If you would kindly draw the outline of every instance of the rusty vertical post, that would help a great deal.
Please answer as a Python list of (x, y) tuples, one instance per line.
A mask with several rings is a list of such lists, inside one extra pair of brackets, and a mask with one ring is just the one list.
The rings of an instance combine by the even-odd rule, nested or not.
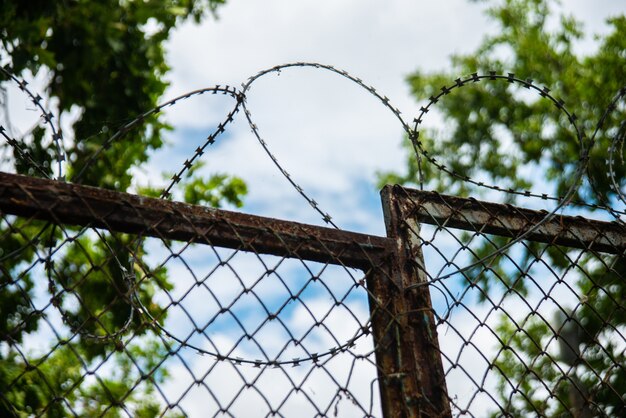
[[(373, 332), (375, 341), (383, 414), (385, 418), (451, 417), (451, 413), (437, 336), (436, 328), (421, 248), (419, 244), (419, 224), (409, 216), (411, 204), (397, 195), (400, 188), (385, 186), (381, 192), (387, 234), (395, 243), (395, 254), (387, 269), (370, 275), (368, 279), (368, 287), (370, 291)], [(423, 282), (424, 286), (414, 286)]]

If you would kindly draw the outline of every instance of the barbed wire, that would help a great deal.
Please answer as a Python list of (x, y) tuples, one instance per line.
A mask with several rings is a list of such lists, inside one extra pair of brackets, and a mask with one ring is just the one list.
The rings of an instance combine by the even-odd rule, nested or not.
[[(353, 76), (346, 71), (338, 69), (333, 66), (316, 63), (297, 62), (287, 64), (279, 65), (259, 72), (249, 78), (246, 82), (242, 84), (242, 93), (245, 98), (255, 82), (264, 77), (273, 73), (279, 74), (283, 70), (291, 68), (312, 68), (330, 72), (338, 75), (352, 82), (371, 95), (377, 98), (398, 120), (406, 133), (411, 130), (402, 117), (399, 109), (394, 107), (387, 96), (382, 95), (372, 86), (365, 84), (360, 78)], [(268, 156), (281, 173), (298, 193), (308, 202), (310, 206), (322, 216), (322, 220), (336, 228), (338, 228), (336, 224), (332, 222), (332, 217), (321, 209), (316, 201), (309, 197), (302, 187), (298, 185), (294, 179), (272, 153), (266, 141), (261, 136), (257, 125), (253, 122), (251, 113), (246, 105), (245, 99), (243, 105), (246, 117), (254, 135)], [(418, 165), (421, 164), (421, 156), (417, 157)]]
[[(188, 92), (166, 102), (138, 116), (121, 127), (94, 152), (72, 178), (74, 182), (80, 181), (86, 171), (103, 152), (149, 116), (161, 113), (165, 108), (172, 107), (190, 98), (207, 93), (228, 95), (236, 100), (236, 104), (214, 131), (209, 134), (203, 144), (196, 149), (191, 157), (183, 162), (182, 168), (174, 175), (162, 193), (162, 197), (169, 197), (171, 190), (180, 180), (182, 176), (217, 138), (224, 133), (228, 124), (232, 123), (234, 118), (240, 107), (244, 109), (248, 123), (255, 137), (275, 165), (292, 186), (322, 217), (323, 221), (337, 227), (332, 223), (330, 214), (322, 210), (319, 205), (293, 178), (271, 151), (267, 141), (263, 139), (246, 102), (254, 83), (265, 76), (292, 68), (311, 68), (334, 73), (357, 85), (363, 90), (376, 98), (393, 114), (408, 136), (414, 148), (415, 157), (418, 163), (418, 183), (423, 189), (425, 180), (421, 165), (422, 159), (426, 159), (439, 170), (462, 181), (470, 183), (480, 188), (485, 188), (504, 193), (555, 201), (558, 209), (568, 204), (584, 206), (594, 209), (603, 209), (613, 213), (624, 215), (625, 211), (593, 203), (576, 201), (572, 199), (573, 190), (578, 186), (589, 158), (590, 149), (597, 143), (596, 137), (609, 115), (617, 109), (617, 104), (626, 94), (626, 88), (622, 88), (612, 100), (595, 128), (587, 147), (583, 144), (586, 136), (579, 128), (576, 122), (577, 116), (566, 108), (564, 101), (552, 95), (549, 87), (540, 87), (531, 79), (518, 78), (512, 72), (502, 76), (493, 71), (483, 75), (474, 73), (465, 78), (457, 78), (452, 85), (442, 87), (439, 94), (429, 97), (427, 104), (419, 109), (417, 117), (413, 118), (413, 127), (403, 118), (400, 110), (394, 106), (388, 97), (377, 91), (375, 87), (365, 83), (362, 79), (334, 66), (311, 62), (297, 62), (279, 65), (260, 71), (241, 84), (241, 91), (234, 87), (218, 85)], [(565, 114), (572, 127), (580, 148), (578, 165), (572, 183), (563, 195), (555, 196), (548, 193), (538, 193), (527, 190), (518, 190), (491, 185), (455, 171), (431, 156), (420, 140), (420, 126), (426, 118), (426, 114), (444, 97), (458, 89), (485, 81), (497, 81), (505, 81), (525, 88), (552, 102), (558, 110)], [(45, 110), (41, 104), (41, 96), (28, 90), (26, 81), (21, 81), (3, 67), (2, 72), (17, 84), (21, 90), (25, 92), (41, 112), (42, 117), (50, 127), (53, 133), (53, 140), (57, 149), (57, 166), (66, 159), (62, 146), (62, 136), (56, 133), (56, 129), (52, 123), (53, 115)], [(7, 136), (3, 135), (16, 149), (20, 145)], [(32, 167), (40, 169), (35, 161), (27, 161)], [(609, 176), (614, 176), (614, 171), (610, 170)], [(4, 132), (4, 127), (0, 126), (0, 132)]]
[[(384, 336), (401, 345), (401, 340), (413, 338), (399, 323), (428, 320), (427, 313), (435, 314), (436, 326), (449, 328), (461, 344), (455, 356), (444, 348), (436, 353), (446, 362), (445, 377), (452, 379), (458, 369), (467, 383), (477, 388), (467, 399), (459, 400), (456, 394), (446, 399), (459, 413), (473, 416), (472, 405), (483, 396), (504, 415), (517, 401), (532, 404), (534, 395), (524, 387), (526, 379), (534, 379), (545, 358), (558, 380), (538, 377), (538, 391), (548, 392), (554, 404), (566, 408), (568, 402), (561, 386), (570, 385), (580, 391), (577, 368), (584, 369), (590, 384), (586, 408), (610, 415), (610, 407), (593, 398), (599, 393), (625, 401), (619, 387), (610, 380), (614, 371), (625, 373), (622, 348), (603, 343), (600, 331), (610, 333), (620, 341), (626, 340), (619, 317), (625, 306), (615, 293), (613, 283), (599, 283), (592, 276), (605, 274), (623, 278), (616, 267), (625, 244), (612, 242), (605, 229), (597, 232), (590, 240), (581, 236), (580, 229), (570, 229), (561, 216), (559, 232), (536, 249), (531, 244), (534, 234), (547, 225), (559, 223), (557, 214), (570, 205), (606, 210), (620, 222), (618, 232), (623, 232), (623, 211), (612, 207), (611, 199), (602, 197), (596, 189), (597, 200), (604, 205), (574, 201), (589, 166), (590, 154), (599, 144), (599, 134), (610, 134), (606, 172), (616, 200), (626, 205), (618, 164), (623, 164), (624, 140), (626, 140), (626, 120), (615, 127), (611, 119), (625, 97), (626, 89), (619, 90), (589, 137), (575, 115), (547, 88), (511, 74), (475, 73), (455, 80), (435, 94), (419, 110), (411, 125), (381, 92), (347, 72), (328, 65), (300, 62), (280, 65), (256, 73), (238, 88), (217, 85), (181, 95), (125, 122), (124, 125), (104, 140), (68, 181), (79, 183), (110, 147), (119, 142), (134, 129), (140, 129), (143, 121), (198, 95), (225, 95), (235, 104), (168, 181), (159, 198), (168, 199), (176, 192), (175, 188), (233, 122), (241, 109), (256, 141), (289, 184), (327, 224), (339, 230), (328, 211), (324, 210), (287, 170), (273, 153), (269, 141), (255, 123), (254, 113), (248, 104), (255, 81), (280, 72), (308, 68), (333, 73), (374, 97), (393, 114), (407, 135), (418, 165), (416, 181), (423, 190), (431, 179), (425, 177), (425, 163), (459, 181), (482, 189), (554, 202), (554, 208), (538, 213), (536, 219), (525, 218), (513, 207), (508, 215), (518, 215), (529, 226), (520, 230), (507, 225), (485, 202), (478, 204), (488, 223), (482, 224), (469, 216), (461, 220), (466, 224), (467, 236), (453, 232), (448, 222), (460, 222), (454, 217), (462, 211), (440, 196), (439, 213), (426, 213), (430, 220), (408, 223), (419, 207), (424, 210), (418, 198), (411, 201), (410, 191), (400, 186), (393, 188), (397, 198), (408, 198), (408, 213), (400, 213), (399, 229), (418, 239), (409, 245), (422, 249), (430, 246), (435, 250), (428, 255), (440, 258), (439, 270), (430, 275), (423, 264), (413, 266), (426, 276), (425, 282), (399, 286), (391, 280), (388, 265), (366, 258), (363, 278), (354, 276), (352, 267), (345, 265), (339, 254), (325, 247), (326, 259), (317, 273), (305, 261), (311, 261), (299, 254), (300, 245), (318, 239), (314, 235), (302, 235), (300, 243), (287, 245), (282, 234), (263, 224), (254, 232), (259, 235), (265, 227), (285, 251), (281, 255), (256, 250), (253, 240), (239, 235), (235, 227), (226, 221), (225, 228), (234, 232), (232, 252), (222, 258), (208, 232), (214, 225), (207, 228), (198, 225), (181, 213), (173, 214), (178, 224), (187, 223), (194, 233), (179, 249), (170, 243), (172, 234), (154, 234), (152, 227), (166, 220), (170, 214), (148, 220), (127, 242), (86, 204), (92, 218), (101, 221), (99, 229), (92, 223), (85, 227), (65, 227), (60, 219), (33, 225), (37, 228), (33, 235), (4, 214), (0, 220), (25, 241), (18, 249), (0, 255), (0, 262), (14, 257), (19, 252), (32, 248), (34, 261), (25, 271), (33, 270), (42, 263), (48, 281), (50, 299), (43, 308), (36, 308), (26, 290), (17, 283), (18, 279), (9, 283), (18, 286), (34, 313), (47, 321), (58, 341), (51, 351), (30, 365), (8, 384), (10, 386), (53, 357), (54, 351), (75, 338), (115, 348), (104, 352), (101, 362), (93, 367), (79, 353), (73, 352), (83, 371), (79, 379), (55, 395), (56, 398), (44, 406), (45, 414), (59, 398), (75, 416), (84, 411), (72, 408), (71, 393), (92, 375), (111, 400), (103, 414), (119, 406), (129, 416), (134, 412), (124, 401), (142, 382), (153, 378), (168, 358), (178, 358), (194, 379), (176, 402), (169, 401), (155, 380), (152, 381), (163, 398), (166, 410), (181, 409), (178, 405), (194, 385), (204, 385), (215, 400), (214, 392), (203, 381), (216, 366), (212, 366), (199, 378), (190, 368), (181, 352), (183, 348), (189, 352), (210, 357), (215, 364), (231, 364), (242, 379), (240, 393), (250, 388), (266, 403), (271, 415), (276, 415), (292, 395), (304, 391), (303, 384), (312, 372), (305, 373), (304, 381), (293, 379), (285, 366), (321, 368), (337, 391), (324, 408), (305, 396), (318, 416), (338, 415), (341, 399), (353, 404), (362, 416), (373, 416), (375, 383), (400, 387), (402, 393), (410, 388), (401, 372), (384, 378), (380, 374), (370, 382), (370, 406), (355, 397), (348, 387), (358, 360), (374, 366), (380, 372), (385, 366), (374, 354), (384, 356), (390, 343), (378, 334), (371, 348), (366, 342), (356, 350), (357, 344), (376, 333), (384, 317)], [(483, 83), (508, 83), (550, 102), (566, 120), (579, 148), (574, 174), (566, 179), (566, 190), (560, 197), (531, 191), (513, 190), (485, 183), (456, 171), (434, 156), (423, 142), (425, 119), (447, 96)], [(135, 363), (140, 375), (120, 402), (111, 392), (98, 372), (107, 373), (105, 364), (118, 350), (136, 362), (127, 347), (138, 341), (145, 330), (151, 330), (167, 352), (146, 370)], [(367, 281), (370, 274), (403, 295), (436, 289), (446, 307), (433, 309), (430, 303), (396, 311), (388, 307), (394, 302), (378, 298)], [(166, 286), (160, 289), (170, 302), (152, 304), (156, 298), (153, 291), (141, 287), (159, 278), (151, 272), (179, 263), (193, 280), (181, 296), (172, 296)], [(271, 403), (269, 394), (258, 387), (256, 379), (245, 380), (239, 366), (245, 365), (247, 371), (279, 369), (289, 381), (288, 392), (278, 405)], [(90, 276), (107, 268), (113, 299), (92, 310), (78, 289)], [(590, 341), (581, 347), (565, 340), (568, 320), (581, 329), (587, 325), (577, 316), (576, 310), (589, 310), (594, 318), (599, 318), (601, 330), (587, 337)], [(196, 288), (205, 289), (218, 305), (211, 318), (210, 309), (200, 324), (183, 306), (184, 299)], [(235, 284), (240, 286), (231, 300), (223, 304), (210, 287), (209, 279), (222, 267), (232, 272)], [(201, 277), (182, 253), (197, 243), (209, 244), (215, 260), (209, 271)], [(64, 250), (70, 246), (86, 256), (85, 271), (77, 273), (78, 280), (65, 280), (62, 263), (55, 263), (57, 257), (64, 258)], [(12, 148), (16, 159), (43, 177), (50, 177), (45, 167), (37, 161), (0, 125), (0, 134)], [(223, 349), (213, 341), (208, 328), (219, 322), (221, 314), (230, 315), (235, 331), (231, 348)], [(234, 267), (238, 254), (252, 250), (262, 272), (250, 285), (244, 282)], [(277, 308), (262, 300), (257, 285), (275, 275), (288, 294)], [(280, 314), (286, 315), (288, 303), (301, 304), (312, 323), (300, 336)], [(330, 294), (326, 310), (317, 315), (304, 298), (306, 287), (318, 284)], [(276, 270), (289, 257), (297, 258), (304, 270), (294, 291)], [(346, 275), (347, 291), (338, 297), (321, 276), (331, 262)], [(337, 337), (325, 322), (330, 321), (332, 309), (345, 309), (357, 325)], [(257, 321), (251, 329), (240, 316), (235, 304), (247, 297), (260, 304)], [(574, 269), (596, 289), (601, 302), (587, 300), (588, 295), (565, 280)], [(271, 321), (284, 335), (287, 342), (272, 349), (271, 343), (261, 339), (260, 329)], [(330, 365), (336, 356), (348, 355), (352, 358), (346, 384), (333, 374)], [(367, 299), (371, 311), (363, 322), (346, 301), (352, 293)], [(90, 259), (89, 250), (79, 239), (84, 235), (98, 240), (104, 254), (102, 263)], [(150, 238), (161, 244), (161, 264), (150, 267), (144, 248)], [(71, 333), (70, 339), (59, 334), (44, 312), (50, 306), (60, 314), (60, 319)], [(191, 332), (165, 320), (167, 311), (175, 310), (190, 319)], [(485, 364), (484, 370), (474, 373), (461, 359), (471, 349), (479, 353), (474, 360)], [(535, 306), (516, 287), (522, 279), (541, 294)], [(556, 238), (564, 231), (579, 239), (578, 250), (563, 249)], [(312, 349), (303, 343), (320, 326), (330, 338)], [(560, 285), (578, 300), (570, 310), (552, 290)], [(495, 342), (493, 354), (481, 350), (478, 334), (485, 327), (489, 338)], [(539, 352), (537, 355), (515, 348), (515, 337), (530, 340)], [(64, 144), (54, 129), (52, 118), (42, 107), (37, 106), (46, 125), (55, 136), (55, 145)], [(505, 396), (489, 391), (489, 379), (496, 375), (503, 387), (511, 389)], [(450, 234), (455, 251), (434, 245), (435, 235)], [(468, 311), (466, 331), (453, 322), (454, 311)], [(535, 340), (528, 327), (538, 320), (546, 329), (541, 340)], [(498, 238), (491, 238), (485, 225), (500, 222), (505, 232)], [(563, 345), (576, 355), (575, 363), (561, 357), (569, 351), (550, 352), (550, 346)], [(469, 299), (484, 298), (485, 313), (473, 311)], [(566, 266), (552, 266), (544, 261), (558, 251)], [(510, 335), (492, 324), (495, 315), (515, 331)], [(238, 395), (224, 405), (217, 401), (219, 413), (230, 414)], [(66, 155), (56, 149), (57, 169), (60, 180)], [(33, 101), (37, 97), (17, 78), (9, 77)], [(419, 230), (421, 223), (433, 225), (433, 238), (428, 239)], [(593, 355), (606, 357), (606, 371), (593, 364)], [(492, 280), (504, 288), (502, 293), (491, 293), (486, 279)], [(513, 365), (523, 371), (510, 377), (501, 364)], [(27, 325), (23, 321), (2, 337), (11, 338)], [(107, 313), (121, 317), (114, 329), (106, 321)], [(460, 289), (445, 280), (457, 275), (465, 285)], [(608, 257), (598, 254), (600, 244), (613, 246)], [(513, 295), (522, 298), (518, 306), (503, 303)], [(542, 274), (547, 274), (555, 283), (542, 287)], [(262, 258), (265, 253), (279, 259), (273, 266)], [(530, 259), (517, 260), (515, 250), (520, 248)], [(555, 312), (566, 319), (556, 323), (548, 315)], [(28, 363), (28, 353), (16, 344), (19, 354)], [(554, 312), (544, 312), (540, 304), (551, 304)], [(119, 301), (128, 310), (112, 312)], [(431, 399), (422, 393), (418, 402), (430, 403)], [(393, 360), (403, 364), (403, 351)], [(253, 349), (248, 352), (244, 341), (249, 341)], [(290, 350), (294, 346), (300, 351), (294, 356)], [(1, 402), (12, 403), (0, 393)], [(123, 202), (134, 210), (139, 210), (124, 199)], [(150, 305), (141, 298), (149, 294)], [(205, 338), (201, 344), (194, 337)]]
[[(626, 121), (621, 121), (609, 145), (609, 151), (608, 158), (605, 163), (608, 165), (608, 171), (607, 176), (610, 181), (610, 185), (617, 197), (626, 207), (626, 197), (618, 180), (615, 168), (618, 163), (624, 164), (624, 159), (623, 148), (626, 137)], [(597, 136), (604, 126), (605, 122), (610, 117), (613, 112), (617, 111), (619, 104), (624, 101), (626, 94), (626, 87), (622, 87), (614, 97), (600, 119), (591, 138), (592, 144), (597, 142)], [(615, 210), (609, 203), (606, 208), (614, 217), (618, 222), (625, 223), (621, 216), (625, 213)], [(597, 196), (602, 194), (596, 191)]]
[[(44, 123), (51, 130), (53, 143), (55, 148), (57, 168), (58, 172), (56, 179), (61, 181), (65, 181), (63, 166), (66, 160), (66, 155), (64, 150), (62, 133), (57, 128), (53, 122), (54, 117), (53, 113), (45, 109), (42, 103), (43, 97), (39, 94), (35, 94), (27, 87), (28, 83), (24, 80), (20, 79), (11, 72), (9, 67), (0, 66), (0, 72), (8, 79), (14, 82), (18, 87), (29, 99), (32, 103), (39, 111)], [(20, 157), (24, 159), (24, 161), (42, 174), (46, 173), (37, 161), (36, 163), (29, 154), (22, 150), (18, 142), (6, 134), (6, 130), (4, 126), (0, 125), (0, 133), (17, 152)], [(47, 179), (47, 174), (44, 175)]]
[[(291, 69), (308, 68), (332, 73), (356, 85), (366, 93), (375, 97), (396, 118), (412, 144), (418, 167), (417, 182), (423, 190), (426, 181), (422, 167), (424, 159), (441, 172), (474, 186), (508, 194), (554, 201), (555, 205), (543, 218), (524, 233), (471, 264), (437, 277), (437, 281), (465, 272), (505, 252), (514, 245), (523, 240), (551, 219), (567, 205), (573, 204), (606, 210), (619, 220), (625, 212), (607, 206), (574, 201), (573, 198), (587, 168), (590, 150), (597, 142), (595, 137), (625, 94), (626, 89), (621, 89), (613, 99), (597, 125), (590, 141), (585, 145), (585, 136), (578, 126), (576, 115), (568, 110), (563, 101), (552, 95), (550, 88), (538, 86), (533, 80), (520, 78), (511, 73), (504, 75), (491, 71), (487, 74), (474, 73), (464, 78), (457, 78), (454, 83), (441, 88), (439, 93), (428, 98), (427, 103), (419, 109), (412, 126), (403, 117), (399, 109), (392, 104), (389, 98), (361, 79), (331, 65), (307, 62), (296, 62), (279, 65), (259, 71), (241, 84), (241, 90), (235, 87), (218, 85), (188, 92), (148, 110), (125, 124), (104, 141), (100, 146), (73, 175), (70, 181), (79, 182), (98, 158), (114, 143), (118, 141), (148, 118), (191, 98), (206, 94), (219, 94), (228, 96), (235, 100), (235, 104), (225, 117), (172, 177), (161, 193), (162, 198), (169, 198), (173, 189), (193, 166), (233, 121), (239, 110), (243, 109), (248, 124), (254, 136), (280, 173), (313, 210), (320, 214), (324, 222), (338, 229), (330, 214), (317, 203), (294, 178), (272, 152), (267, 140), (263, 138), (247, 102), (255, 82), (267, 76)], [(579, 158), (574, 175), (570, 177), (570, 183), (563, 196), (552, 196), (548, 194), (504, 188), (473, 179), (452, 169), (432, 156), (420, 140), (421, 127), (429, 111), (436, 108), (437, 103), (457, 90), (485, 82), (504, 82), (516, 85), (533, 92), (541, 98), (549, 101), (566, 116), (579, 146)], [(2, 73), (23, 91), (40, 112), (45, 124), (50, 128), (55, 146), (58, 174), (58, 179), (63, 180), (63, 163), (66, 159), (62, 137), (52, 122), (54, 116), (43, 108), (41, 96), (32, 92), (24, 81), (18, 79), (7, 69), (1, 68)], [(608, 172), (612, 187), (621, 201), (626, 204), (614, 170), (616, 154), (623, 144), (625, 128), (623, 123), (609, 149)], [(41, 174), (47, 177), (45, 170), (22, 148), (17, 140), (10, 138), (3, 126), (0, 126), (0, 133), (23, 161)], [(144, 315), (148, 315), (148, 310), (139, 303), (136, 284), (131, 285), (133, 274), (126, 272), (129, 285), (134, 289), (130, 298), (132, 308), (127, 325), (132, 321), (132, 310), (137, 309)], [(321, 355), (325, 356), (339, 351), (346, 346), (341, 345)], [(111, 249), (111, 255), (121, 269), (126, 270)], [(117, 338), (127, 327), (110, 335), (111, 339)], [(86, 338), (104, 339), (108, 336), (85, 335)], [(160, 330), (176, 340), (174, 336), (161, 327)], [(140, 235), (135, 246), (140, 247), (142, 241)], [(106, 244), (105, 238), (96, 231), (100, 239)], [(220, 354), (205, 352), (218, 358)], [(148, 322), (158, 324), (153, 317)], [(51, 292), (56, 288), (50, 283)], [(298, 358), (290, 363), (303, 361)], [(131, 260), (131, 272), (134, 260)], [(346, 345), (354, 344), (350, 340)], [(254, 364), (258, 361), (248, 361)], [(190, 344), (179, 340), (183, 344)], [(198, 347), (191, 347), (199, 351)]]

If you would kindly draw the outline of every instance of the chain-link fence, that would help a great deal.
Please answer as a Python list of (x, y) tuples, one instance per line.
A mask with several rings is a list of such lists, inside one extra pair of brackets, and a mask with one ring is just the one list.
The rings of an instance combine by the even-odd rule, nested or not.
[(626, 247), (626, 235), (618, 224), (571, 217), (546, 217), (547, 213), (389, 186), (382, 191), (389, 238), (333, 230), (16, 175), (2, 174), (2, 292), (11, 293), (13, 304), (2, 308), (3, 410), (16, 415), (139, 415), (146, 414), (210, 416), (443, 416), (453, 414), (620, 416), (624, 411), (625, 352), (622, 253)]
[[(459, 79), (428, 100), (410, 128), (386, 97), (347, 72), (321, 64), (293, 63), (262, 71), (243, 84), (242, 90), (222, 85), (185, 94), (137, 117), (89, 149), (75, 149), (81, 164), (66, 157), (64, 140), (38, 96), (3, 68), (3, 74), (20, 88), (39, 111), (51, 141), (37, 143), (34, 136), (16, 139), (0, 125), (0, 134), (6, 141), (1, 169), (29, 175), (0, 174), (0, 416), (339, 416), (343, 417), (532, 416), (626, 416), (626, 322), (623, 212), (605, 206), (571, 205), (574, 212), (590, 209), (618, 220), (612, 223), (559, 214), (571, 202), (588, 160), (588, 149), (581, 145), (580, 162), (563, 197), (509, 190), (464, 176), (428, 154), (418, 132), (424, 116), (442, 97), (467, 86), (497, 82), (534, 92), (558, 108), (582, 145), (584, 135), (562, 102), (528, 80), (492, 73)], [(255, 80), (287, 69), (307, 67), (332, 72), (368, 91), (398, 118), (416, 152), (417, 182), (424, 188), (423, 164), (481, 191), (554, 201), (555, 210), (545, 212), (390, 186), (381, 190), (387, 237), (338, 230), (332, 220), (279, 163), (262, 138), (245, 101)], [(333, 229), (225, 211), (168, 200), (207, 149), (241, 109), (259, 143), (290, 184)], [(123, 146), (122, 138), (170, 105), (201, 94), (220, 94), (235, 100), (234, 108), (173, 176), (169, 184), (151, 198), (81, 185), (98, 183), (112, 162), (107, 150)], [(625, 200), (615, 170), (625, 132), (623, 123), (609, 151), (609, 176), (617, 199)], [(621, 89), (607, 113), (626, 95)]]
[(4, 366), (2, 401), (5, 413), (36, 415), (146, 415), (239, 416), (378, 416), (379, 403), (364, 274), (379, 269), (389, 252), (386, 239), (238, 214), (15, 175), (2, 174), (2, 240), (6, 243), (2, 257), (3, 292), (11, 293), (14, 306), (2, 306), (2, 343)]
[(626, 232), (622, 223), (594, 221), (580, 217), (553, 215), (545, 211), (536, 211), (396, 187), (394, 193), (402, 203), (406, 219), (426, 224), (420, 230), (408, 223), (403, 224), (415, 234), (426, 259), (424, 271), (432, 297), (452, 413), (482, 416), (489, 412), (496, 416), (541, 416), (608, 417), (623, 416), (626, 412), (626, 319), (624, 253), (626, 249)]

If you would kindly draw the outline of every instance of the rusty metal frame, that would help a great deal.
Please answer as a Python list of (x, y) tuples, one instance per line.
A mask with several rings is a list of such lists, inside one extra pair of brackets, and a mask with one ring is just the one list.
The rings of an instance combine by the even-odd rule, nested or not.
[(505, 204), (492, 203), (469, 198), (464, 198), (395, 186), (396, 193), (412, 207), (411, 215), (419, 222), (447, 228), (454, 228), (487, 234), (516, 238), (526, 233), (539, 223), (539, 226), (525, 236), (525, 240), (613, 254), (623, 254), (626, 250), (626, 227), (620, 223), (587, 219), (580, 216), (568, 216), (556, 215), (544, 221), (550, 212), (527, 209)]
[(222, 247), (341, 265), (367, 270), (382, 263), (391, 256), (391, 242), (387, 238), (280, 220), (154, 198), (145, 197), (87, 186), (5, 173), (0, 173), (0, 211), (9, 214), (25, 216), (61, 224), (100, 228), (116, 232), (140, 234), (146, 236), (208, 244)]
[(394, 244), (394, 255), (385, 272), (373, 271), (368, 277), (368, 289), (374, 301), (370, 306), (378, 369), (383, 417), (392, 418), (452, 417), (437, 334), (436, 325), (419, 237), (419, 224), (412, 214), (412, 206), (399, 195), (397, 187), (386, 186), (380, 191), (387, 234)]

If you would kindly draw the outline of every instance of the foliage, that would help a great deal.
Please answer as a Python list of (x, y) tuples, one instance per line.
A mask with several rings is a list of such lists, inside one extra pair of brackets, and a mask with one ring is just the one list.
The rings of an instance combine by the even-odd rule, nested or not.
[[(623, 14), (609, 19), (610, 32), (596, 39), (598, 47), (592, 54), (582, 56), (577, 53), (577, 43), (584, 35), (582, 25), (570, 16), (555, 16), (556, 1), (546, 0), (504, 0), (491, 3), (487, 13), (499, 26), (499, 33), (487, 37), (473, 54), (452, 56), (449, 71), (431, 73), (415, 72), (408, 79), (415, 98), (422, 99), (439, 94), (440, 88), (463, 74), (513, 73), (521, 79), (534, 79), (536, 84), (548, 86), (577, 115), (579, 127), (586, 135), (582, 147), (572, 126), (562, 112), (549, 101), (506, 82), (487, 81), (459, 89), (441, 99), (435, 106), (443, 118), (445, 129), (421, 129), (419, 138), (429, 155), (457, 173), (458, 177), (447, 175), (428, 162), (422, 163), (426, 186), (448, 194), (475, 195), (486, 189), (474, 188), (463, 180), (466, 176), (481, 182), (518, 190), (536, 190), (562, 196), (571, 186), (578, 187), (574, 199), (590, 203), (611, 204), (618, 199), (607, 177), (609, 146), (621, 122), (626, 120), (626, 108), (622, 102), (593, 137), (595, 128), (612, 99), (626, 82), (626, 18)], [(533, 318), (520, 329), (503, 316), (499, 337), (517, 352), (523, 354), (521, 358), (506, 350), (496, 364), (500, 372), (499, 400), (511, 416), (568, 414), (573, 405), (567, 389), (578, 379), (584, 387), (603, 387), (590, 396), (596, 407), (614, 416), (622, 416), (625, 412), (619, 393), (626, 394), (626, 375), (623, 368), (611, 369), (610, 364), (626, 364), (623, 348), (608, 345), (605, 351), (599, 350), (598, 341), (611, 341), (611, 333), (620, 335), (626, 325), (624, 272), (626, 264), (625, 258), (605, 257), (597, 268), (590, 259), (578, 260), (592, 273), (580, 276), (577, 293), (586, 297), (571, 316), (580, 329), (577, 347), (580, 351), (578, 378), (564, 379), (558, 355), (549, 356), (543, 350), (560, 330), (541, 318)], [(508, 292), (523, 295), (527, 290), (517, 276), (508, 276), (493, 264), (490, 269), (503, 279), (499, 282), (488, 274), (478, 278), (482, 288), (494, 292), (499, 285)], [(411, 145), (407, 142), (409, 153), (406, 173), (385, 173), (380, 180), (388, 183), (419, 184), (419, 167)], [(548, 251), (554, 269), (562, 269), (567, 252), (551, 246)], [(572, 184), (572, 177), (580, 163), (588, 158), (585, 151), (589, 151), (586, 177), (582, 185)], [(619, 164), (614, 168), (618, 186), (626, 185), (625, 168)], [(489, 253), (493, 246), (474, 249), (481, 256)], [(544, 387), (554, 388), (554, 398), (548, 398)], [(535, 259), (527, 255), (537, 246), (529, 245), (523, 258)], [(507, 202), (515, 202), (515, 195), (508, 195)], [(610, 384), (601, 385), (602, 378), (610, 380)], [(524, 365), (523, 359), (535, 359)], [(511, 394), (512, 385), (519, 389)]]
[[(125, 295), (131, 286), (137, 286), (136, 296), (158, 321), (165, 320), (165, 311), (151, 300), (157, 288), (171, 289), (166, 269), (161, 266), (151, 267), (146, 260), (146, 248), (132, 236), (53, 227), (44, 223), (21, 219), (5, 220), (0, 225), (0, 258), (0, 416), (29, 416), (44, 411), (47, 416), (64, 416), (69, 414), (119, 416), (129, 414), (146, 417), (159, 415), (161, 408), (153, 395), (154, 385), (168, 377), (156, 367), (163, 356), (163, 344), (137, 314), (125, 329), (131, 308)], [(16, 76), (31, 76), (43, 71), (49, 81), (45, 92), (55, 107), (57, 129), (67, 128), (60, 119), (67, 119), (74, 137), (64, 142), (67, 159), (67, 176), (71, 181), (123, 191), (132, 186), (149, 190), (133, 183), (132, 170), (147, 161), (150, 152), (163, 146), (163, 132), (170, 127), (158, 116), (147, 117), (141, 125), (115, 140), (94, 160), (89, 159), (117, 129), (136, 116), (156, 106), (167, 85), (164, 77), (168, 71), (163, 44), (177, 24), (186, 19), (200, 20), (214, 11), (225, 0), (157, 0), (55, 1), (37, 0), (27, 2), (2, 0), (0, 4), (0, 61)], [(50, 279), (48, 286), (55, 296), (52, 301), (75, 332), (68, 342), (61, 339), (58, 347), (47, 354), (20, 352), (15, 345), (40, 329), (47, 316), (30, 305), (37, 288), (45, 288), (46, 276)], [(239, 206), (247, 188), (239, 178), (220, 174), (204, 179), (195, 170), (185, 180), (182, 193), (189, 202), (217, 206), (227, 203)], [(36, 126), (15, 140), (43, 168), (43, 172), (33, 170), (32, 164), (13, 149), (13, 168), (21, 174), (54, 176), (55, 150), (44, 127)], [(83, 382), (86, 371), (113, 350), (119, 352), (114, 358), (118, 368), (110, 377)], [(62, 243), (63, 247), (44, 269), (23, 268), (36, 263), (41, 251)], [(84, 336), (102, 337), (118, 331), (127, 330), (120, 338), (96, 340)], [(27, 237), (36, 237), (44, 244), (37, 252)], [(130, 411), (121, 409), (122, 402), (136, 409)], [(71, 235), (81, 235), (69, 243), (63, 241)], [(134, 391), (132, 384), (143, 381)]]

